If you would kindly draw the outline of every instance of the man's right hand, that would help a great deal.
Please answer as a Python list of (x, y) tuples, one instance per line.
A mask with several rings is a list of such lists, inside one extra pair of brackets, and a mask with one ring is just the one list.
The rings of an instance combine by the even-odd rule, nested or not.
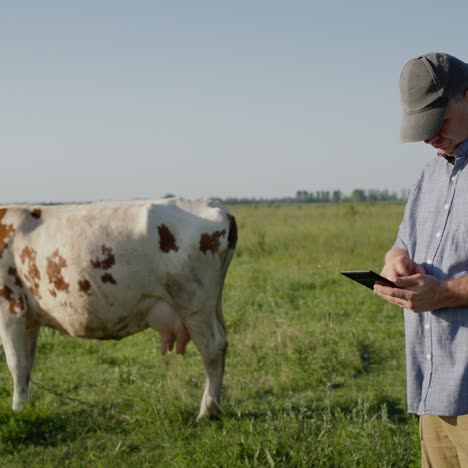
[(412, 260), (406, 250), (397, 248), (389, 250), (385, 257), (385, 266), (380, 274), (394, 282), (397, 277), (410, 276), (418, 273), (425, 274), (425, 271), (423, 267)]

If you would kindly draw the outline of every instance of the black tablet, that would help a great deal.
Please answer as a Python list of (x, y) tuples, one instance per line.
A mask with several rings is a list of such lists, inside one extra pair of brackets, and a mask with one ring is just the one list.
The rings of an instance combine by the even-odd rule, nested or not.
[(341, 271), (340, 273), (345, 276), (371, 289), (373, 289), (375, 283), (382, 285), (391, 287), (398, 288), (393, 282), (370, 270), (360, 270), (358, 271)]

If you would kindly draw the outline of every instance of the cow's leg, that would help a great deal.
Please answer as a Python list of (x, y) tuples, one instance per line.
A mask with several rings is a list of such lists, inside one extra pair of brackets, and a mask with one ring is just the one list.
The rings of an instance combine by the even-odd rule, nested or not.
[(161, 350), (163, 354), (172, 349), (175, 342), (178, 353), (183, 353), (190, 338), (193, 340), (201, 355), (206, 375), (206, 382), (198, 419), (208, 416), (216, 417), (220, 415), (221, 409), (219, 405), (224, 371), (225, 356), (227, 348), (227, 340), (221, 310), (216, 313), (216, 306), (189, 313), (184, 314), (183, 321), (173, 307), (163, 300), (157, 302), (151, 310), (148, 316), (148, 324), (161, 334)]
[(213, 417), (219, 417), (221, 413), (220, 401), (224, 371), (226, 353), (228, 344), (225, 331), (224, 325), (219, 319), (215, 311), (211, 313), (204, 311), (192, 315), (184, 321), (191, 338), (198, 349), (201, 355), (206, 375), (206, 383), (197, 420), (201, 419), (208, 416)]
[(26, 317), (16, 317), (9, 314), (5, 314), (0, 311), (0, 336), (4, 350), (8, 367), (13, 378), (14, 390), (12, 407), (14, 411), (18, 411), (22, 409), (24, 404), (28, 402), (29, 398), (29, 381), (33, 363), (39, 328), (36, 324), (27, 327)]

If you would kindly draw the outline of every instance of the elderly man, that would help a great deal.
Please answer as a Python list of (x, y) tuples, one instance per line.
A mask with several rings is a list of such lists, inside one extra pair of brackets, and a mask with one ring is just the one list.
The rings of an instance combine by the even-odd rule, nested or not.
[(375, 286), (374, 292), (388, 301), (404, 308), (406, 344), (408, 411), (420, 415), (420, 430), (423, 467), (468, 467), (468, 65), (454, 57), (443, 53), (430, 53), (411, 60), (403, 67), (400, 79), (400, 90), (403, 115), (401, 130), (401, 142), (423, 141), (436, 149), (437, 155), (426, 165), (409, 198), (396, 242), (386, 255), (382, 275), (394, 281), (398, 288)]

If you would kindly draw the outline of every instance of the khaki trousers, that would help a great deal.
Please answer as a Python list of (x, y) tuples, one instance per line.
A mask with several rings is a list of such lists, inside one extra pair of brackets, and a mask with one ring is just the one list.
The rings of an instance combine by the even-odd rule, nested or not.
[(451, 468), (453, 467), (468, 468), (468, 415), (448, 417), (442, 416), (422, 415), (420, 418), (420, 431), (422, 464), (422, 468)]

